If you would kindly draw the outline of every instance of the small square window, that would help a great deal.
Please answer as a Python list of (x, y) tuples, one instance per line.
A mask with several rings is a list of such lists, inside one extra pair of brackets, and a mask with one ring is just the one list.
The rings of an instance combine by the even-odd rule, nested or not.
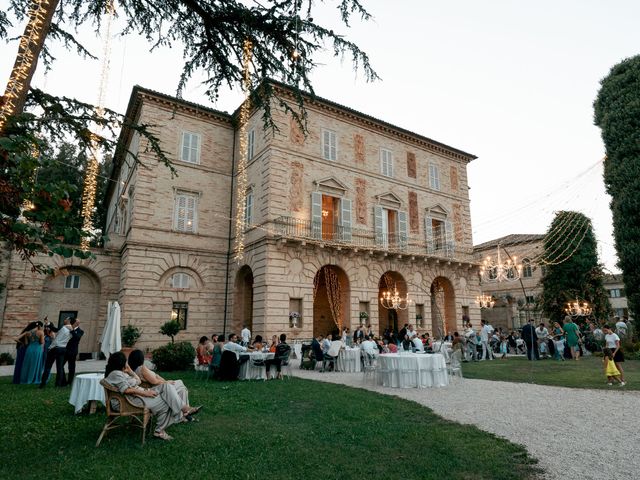
[(80, 278), (79, 275), (68, 275), (65, 279), (64, 289), (78, 289), (79, 287), (79, 282)]

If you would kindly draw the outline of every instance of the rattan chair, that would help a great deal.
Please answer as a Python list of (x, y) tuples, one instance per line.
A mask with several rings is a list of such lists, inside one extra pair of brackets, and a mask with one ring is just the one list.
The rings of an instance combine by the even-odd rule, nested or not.
[[(100, 383), (103, 387), (105, 391), (105, 404), (107, 415), (107, 420), (96, 443), (97, 448), (100, 444), (102, 439), (107, 431), (123, 426), (133, 426), (142, 429), (142, 445), (145, 445), (147, 427), (150, 426), (152, 414), (148, 408), (138, 406), (133, 404), (116, 388), (103, 379)], [(129, 419), (128, 423), (118, 422), (122, 418)]]

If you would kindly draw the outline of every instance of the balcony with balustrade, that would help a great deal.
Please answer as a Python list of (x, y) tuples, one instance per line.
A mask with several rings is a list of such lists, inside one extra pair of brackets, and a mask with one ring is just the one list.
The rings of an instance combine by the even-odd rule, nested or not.
[(453, 240), (447, 240), (442, 232), (434, 231), (432, 240), (427, 241), (424, 237), (417, 235), (406, 235), (395, 233), (386, 233), (370, 229), (355, 228), (324, 222), (317, 222), (285, 216), (280, 216), (273, 221), (273, 231), (276, 237), (286, 242), (290, 241), (321, 246), (341, 250), (348, 250), (385, 256), (412, 257), (431, 259), (437, 262), (476, 264), (472, 254), (472, 248), (464, 248), (457, 246)]

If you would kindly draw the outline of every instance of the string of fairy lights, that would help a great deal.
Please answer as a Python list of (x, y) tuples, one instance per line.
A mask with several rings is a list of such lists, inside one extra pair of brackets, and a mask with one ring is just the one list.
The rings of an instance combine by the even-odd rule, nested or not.
[(28, 87), (26, 83), (30, 76), (30, 72), (37, 60), (37, 54), (32, 47), (38, 43), (45, 32), (47, 22), (46, 21), (47, 13), (50, 13), (51, 2), (48, 0), (32, 1), (28, 14), (29, 20), (25, 30), (25, 34), (21, 36), (16, 61), (10, 75), (3, 99), (4, 101), (0, 106), (0, 133), (5, 129), (8, 118), (16, 114), (18, 106), (16, 102), (25, 92)]
[(237, 170), (236, 205), (235, 232), (235, 254), (234, 258), (236, 262), (240, 263), (244, 257), (245, 238), (246, 196), (248, 181), (247, 173), (248, 153), (248, 121), (251, 107), (250, 98), (251, 87), (250, 68), (253, 44), (248, 38), (243, 45), (243, 92), (245, 97), (240, 109), (239, 120), (240, 151)]

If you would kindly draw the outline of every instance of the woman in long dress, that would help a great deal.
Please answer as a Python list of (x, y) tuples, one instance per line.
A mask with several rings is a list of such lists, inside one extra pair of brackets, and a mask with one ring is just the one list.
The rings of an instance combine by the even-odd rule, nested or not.
[(25, 334), (28, 343), (26, 348), (25, 357), (21, 373), (21, 384), (40, 384), (44, 366), (44, 360), (43, 356), (44, 348), (44, 335), (42, 322), (37, 322), (35, 329)]
[(20, 335), (14, 339), (16, 342), (16, 358), (12, 382), (15, 384), (20, 384), (22, 367), (23, 365), (27, 346), (26, 339), (24, 336), (25, 333), (35, 328), (37, 322), (31, 322), (22, 330)]
[(109, 357), (105, 371), (105, 380), (124, 394), (131, 403), (138, 406), (146, 406), (157, 418), (154, 436), (163, 440), (173, 440), (166, 432), (167, 427), (185, 420), (187, 415), (195, 414), (199, 409), (192, 408), (181, 401), (173, 385), (166, 383), (147, 389), (140, 386), (141, 380), (131, 369), (127, 363), (127, 359), (123, 352), (115, 352)]
[(129, 366), (134, 373), (139, 377), (142, 382), (146, 382), (153, 387), (167, 383), (173, 385), (183, 404), (189, 406), (188, 390), (181, 380), (174, 380), (168, 381), (148, 368), (144, 363), (144, 353), (140, 350), (134, 350), (129, 354), (128, 361)]
[(20, 384), (40, 384), (42, 373), (44, 366), (43, 356), (44, 348), (44, 335), (42, 322), (39, 321), (35, 323), (35, 328), (21, 334), (16, 340), (25, 342), (26, 346), (20, 374)]

